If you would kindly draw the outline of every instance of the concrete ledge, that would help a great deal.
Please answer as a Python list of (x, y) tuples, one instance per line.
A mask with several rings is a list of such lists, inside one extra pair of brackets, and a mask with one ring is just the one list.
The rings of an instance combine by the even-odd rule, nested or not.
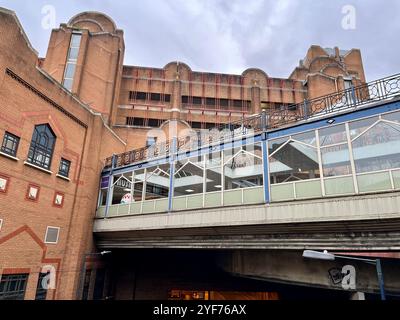
[(226, 207), (158, 214), (140, 215), (134, 215), (104, 219), (97, 219), (94, 224), (94, 233), (109, 232), (159, 230), (173, 229), (231, 227), (238, 226), (306, 223), (329, 222), (339, 222), (365, 220), (376, 220), (400, 218), (400, 192), (394, 192), (382, 194), (363, 195), (341, 198), (329, 198), (262, 205)]

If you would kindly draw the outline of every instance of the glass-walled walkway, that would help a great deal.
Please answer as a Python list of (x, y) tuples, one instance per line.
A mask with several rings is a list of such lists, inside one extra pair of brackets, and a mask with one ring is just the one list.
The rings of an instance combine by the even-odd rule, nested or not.
[(400, 190), (400, 110), (400, 102), (391, 102), (363, 109), (358, 109), (350, 113), (340, 114), (291, 127), (258, 133), (244, 139), (239, 138), (192, 151), (171, 153), (165, 158), (105, 171), (102, 177), (97, 218), (141, 214), (145, 214), (227, 206), (235, 206), (343, 196)]

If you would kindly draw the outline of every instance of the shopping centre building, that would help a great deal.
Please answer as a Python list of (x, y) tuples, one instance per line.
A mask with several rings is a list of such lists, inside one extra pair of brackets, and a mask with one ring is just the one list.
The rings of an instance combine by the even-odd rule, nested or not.
[[(110, 17), (98, 12), (79, 13), (52, 31), (46, 56), (42, 58), (32, 46), (14, 12), (0, 8), (0, 299), (100, 299), (111, 297), (118, 299), (196, 299), (241, 298), (274, 299), (285, 296), (285, 292), (302, 292), (284, 285), (297, 285), (336, 292), (343, 290), (335, 282), (332, 289), (327, 275), (309, 275), (301, 255), (303, 249), (323, 249), (386, 258), (387, 288), (392, 294), (400, 291), (400, 281), (396, 271), (399, 243), (400, 136), (399, 76), (392, 76), (373, 83), (366, 82), (360, 50), (312, 46), (287, 79), (275, 78), (256, 68), (245, 69), (242, 74), (222, 74), (194, 71), (184, 62), (171, 62), (160, 68), (124, 65), (124, 34)], [(360, 286), (354, 292), (376, 293), (379, 288), (369, 269), (360, 266)], [(270, 284), (269, 289), (257, 282), (262, 278)], [(274, 261), (262, 271), (263, 261)], [(299, 271), (294, 263), (300, 254)], [(317, 272), (322, 265), (309, 268)]]

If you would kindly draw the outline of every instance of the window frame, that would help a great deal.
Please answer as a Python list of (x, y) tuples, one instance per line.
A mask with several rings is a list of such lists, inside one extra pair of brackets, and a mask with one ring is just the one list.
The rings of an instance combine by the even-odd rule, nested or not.
[[(3, 138), (2, 145), (0, 151), (4, 153), (13, 157), (16, 157), (20, 141), (20, 137), (11, 133), (7, 131), (5, 131)], [(14, 149), (13, 147), (12, 152), (9, 152), (8, 149), (9, 148), (5, 149), (6, 147), (7, 141), (12, 141)], [(13, 139), (15, 139), (14, 141), (12, 140)], [(10, 139), (9, 138), (13, 138)]]
[[(8, 284), (8, 289), (11, 285), (11, 282), (15, 281), (19, 284), (14, 287), (18, 287), (19, 290), (9, 291), (0, 291), (0, 300), (24, 300), (26, 293), (27, 286), (29, 278), (29, 273), (23, 273), (19, 274), (3, 274), (0, 280), (0, 284), (2, 284), (6, 290)], [(22, 280), (23, 282), (21, 286), (21, 284)], [(7, 279), (6, 281), (3, 279)], [(6, 282), (6, 284), (2, 283)], [(0, 285), (0, 289), (2, 286)], [(8, 294), (6, 293), (9, 292)]]
[[(51, 170), (52, 159), (54, 154), (55, 146), (57, 138), (54, 132), (49, 124), (41, 124), (35, 126), (34, 131), (32, 135), (30, 146), (28, 151), (28, 155), (27, 162), (31, 164), (39, 167), (46, 170)], [(40, 144), (42, 138), (47, 132), (48, 130), (52, 136), (52, 137), (47, 136), (46, 138), (49, 139), (46, 146)], [(40, 162), (34, 159), (38, 156), (42, 156), (45, 160)], [(41, 133), (39, 130), (39, 128), (45, 128)], [(48, 165), (46, 165), (46, 160), (48, 157)], [(52, 141), (51, 147), (48, 146)]]
[[(60, 161), (58, 175), (59, 175), (65, 178), (69, 178), (69, 175), (71, 167), (71, 161), (67, 159), (63, 158), (61, 158)], [(67, 168), (69, 168), (65, 171), (62, 171), (61, 168), (62, 165), (64, 164), (66, 163), (68, 164)], [(67, 174), (64, 174), (65, 173)]]

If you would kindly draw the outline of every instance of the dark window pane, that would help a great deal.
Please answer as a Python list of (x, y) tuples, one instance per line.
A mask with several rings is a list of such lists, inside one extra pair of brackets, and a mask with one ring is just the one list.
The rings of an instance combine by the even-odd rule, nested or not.
[(215, 106), (216, 104), (216, 99), (214, 98), (206, 98), (206, 105), (209, 106)]
[(229, 100), (227, 99), (220, 99), (220, 106), (223, 107), (228, 107), (229, 103)]
[(189, 103), (189, 97), (187, 96), (182, 96), (182, 103), (186, 103), (185, 104)]
[(13, 274), (11, 275), (2, 275), (0, 283), (0, 300), (22, 300), (24, 299), (27, 282), (29, 274)]
[(240, 107), (241, 109), (242, 105), (242, 100), (233, 100), (233, 106), (236, 107)]
[(50, 273), (40, 273), (39, 276), (38, 280), (36, 293), (35, 300), (46, 300), (47, 293), (47, 289), (46, 285), (48, 285), (48, 284), (45, 278)]
[(201, 129), (201, 123), (199, 122), (192, 122), (191, 126), (193, 127), (191, 128), (197, 129)]
[(69, 175), (69, 173), (71, 162), (68, 160), (61, 158), (59, 170), (59, 174), (65, 177), (68, 177)]
[(211, 129), (216, 127), (216, 124), (214, 123), (206, 123), (205, 126), (206, 129)]
[(147, 94), (144, 92), (136, 92), (136, 99), (139, 100), (146, 100), (147, 98)]
[(148, 119), (148, 126), (151, 127), (159, 127), (160, 123), (160, 120), (158, 119)]
[(35, 127), (29, 151), (28, 156), (28, 162), (46, 169), (50, 169), (51, 160), (53, 154), (56, 137), (51, 128), (46, 124), (35, 126)]
[(150, 96), (150, 100), (155, 101), (160, 101), (161, 99), (161, 94), (159, 93), (151, 93)]
[(203, 98), (194, 96), (193, 99), (193, 104), (201, 105), (202, 103), (202, 99)]
[(15, 157), (16, 155), (20, 139), (20, 138), (8, 132), (6, 132), (4, 136), (2, 145), (1, 150), (3, 152), (10, 155)]
[(171, 95), (169, 94), (165, 94), (165, 99), (164, 97), (165, 101), (166, 102), (170, 102), (171, 98)]
[(144, 126), (144, 119), (142, 118), (134, 118), (133, 125), (136, 126)]

